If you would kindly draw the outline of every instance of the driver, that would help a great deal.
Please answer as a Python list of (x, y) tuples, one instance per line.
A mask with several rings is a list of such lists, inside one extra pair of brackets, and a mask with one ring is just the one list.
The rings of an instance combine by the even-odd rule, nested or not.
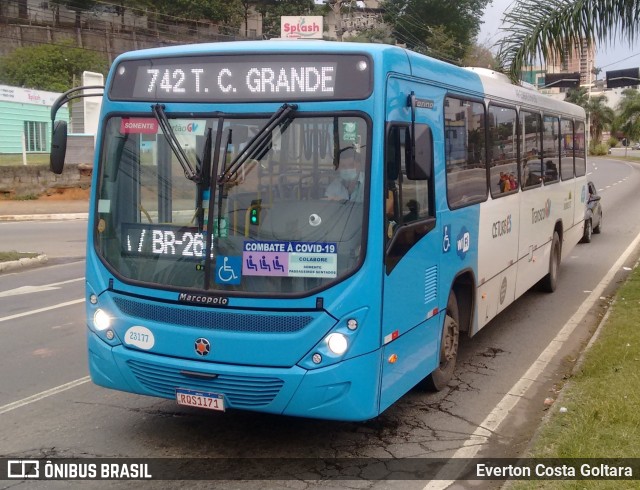
[(339, 162), (338, 175), (327, 187), (325, 193), (325, 198), (333, 200), (339, 200), (359, 202), (363, 202), (364, 186), (364, 175), (362, 169), (361, 154), (357, 153), (353, 147), (348, 147), (341, 152)]

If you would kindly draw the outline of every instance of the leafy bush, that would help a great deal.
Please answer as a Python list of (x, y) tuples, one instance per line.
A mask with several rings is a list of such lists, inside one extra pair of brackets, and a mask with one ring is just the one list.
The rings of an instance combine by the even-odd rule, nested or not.
[(590, 154), (596, 156), (607, 155), (609, 150), (609, 145), (604, 143), (601, 143), (596, 145), (592, 145), (590, 149)]

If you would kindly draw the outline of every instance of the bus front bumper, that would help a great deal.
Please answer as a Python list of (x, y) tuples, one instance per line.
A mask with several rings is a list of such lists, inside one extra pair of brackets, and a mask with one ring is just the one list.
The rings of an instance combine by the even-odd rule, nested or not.
[(226, 408), (249, 410), (295, 416), (352, 421), (366, 420), (378, 416), (379, 404), (380, 350), (316, 370), (307, 370), (298, 366), (283, 368), (232, 365), (173, 358), (127, 348), (122, 345), (111, 347), (88, 329), (89, 370), (93, 383), (107, 388), (175, 400), (177, 388), (222, 394)]

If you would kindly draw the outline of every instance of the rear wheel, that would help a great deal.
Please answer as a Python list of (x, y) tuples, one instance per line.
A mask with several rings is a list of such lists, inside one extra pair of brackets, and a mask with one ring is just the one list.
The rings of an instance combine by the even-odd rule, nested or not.
[(557, 285), (561, 256), (561, 245), (558, 233), (554, 231), (552, 240), (548, 274), (540, 281), (540, 288), (546, 292), (555, 292)]
[(439, 391), (445, 388), (453, 377), (457, 356), (459, 340), (459, 316), (457, 298), (452, 291), (449, 296), (442, 334), (439, 366), (422, 382), (425, 388), (432, 391)]

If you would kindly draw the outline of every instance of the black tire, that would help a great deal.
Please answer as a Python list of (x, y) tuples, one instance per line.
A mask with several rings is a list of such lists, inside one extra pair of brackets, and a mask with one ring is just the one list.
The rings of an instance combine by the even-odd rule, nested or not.
[(556, 290), (558, 280), (561, 257), (561, 245), (558, 233), (554, 231), (552, 240), (548, 274), (539, 283), (541, 290), (550, 293)]
[(593, 233), (598, 234), (600, 234), (602, 230), (602, 221), (603, 217), (601, 213), (600, 215), (600, 219), (597, 226), (593, 228)]
[(582, 236), (581, 242), (584, 243), (590, 243), (592, 239), (592, 233), (594, 232), (591, 219), (586, 219), (584, 225), (583, 238)]
[(452, 379), (456, 363), (459, 339), (459, 316), (457, 299), (455, 293), (451, 292), (449, 296), (442, 334), (439, 365), (430, 375), (426, 377), (422, 383), (425, 389), (432, 391), (440, 391), (447, 387), (448, 383)]

